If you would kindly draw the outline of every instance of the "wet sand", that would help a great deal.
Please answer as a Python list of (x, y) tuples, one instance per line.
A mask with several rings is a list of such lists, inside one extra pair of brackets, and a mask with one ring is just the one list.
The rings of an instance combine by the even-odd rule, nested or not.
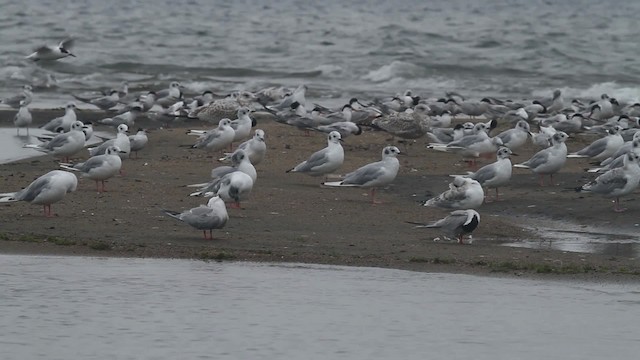
[[(168, 128), (146, 119), (139, 119), (136, 125), (152, 129), (149, 145), (134, 159), (124, 161), (124, 175), (108, 180), (106, 193), (97, 194), (93, 180), (81, 179), (77, 191), (52, 207), (55, 217), (49, 219), (42, 217), (42, 208), (24, 203), (1, 204), (0, 212), (0, 253), (189, 258), (213, 260), (280, 261), (382, 267), (422, 271), (435, 271), (614, 281), (640, 278), (640, 265), (635, 248), (630, 244), (613, 243), (597, 254), (554, 250), (554, 240), (567, 237), (586, 242), (582, 235), (605, 239), (636, 239), (639, 207), (636, 193), (623, 199), (627, 212), (613, 213), (611, 200), (592, 194), (577, 193), (572, 189), (595, 177), (582, 171), (589, 166), (587, 159), (569, 159), (568, 165), (555, 178), (557, 186), (540, 187), (535, 176), (527, 170), (515, 168), (511, 185), (501, 190), (501, 201), (484, 203), (479, 210), (482, 219), (470, 245), (460, 245), (446, 240), (434, 241), (440, 234), (435, 230), (414, 228), (405, 221), (427, 222), (445, 216), (447, 211), (422, 207), (420, 202), (445, 190), (451, 179), (448, 174), (466, 172), (467, 168), (458, 155), (434, 152), (425, 148), (426, 139), (419, 139), (408, 146), (407, 154), (400, 157), (401, 169), (395, 183), (377, 193), (383, 204), (372, 206), (367, 190), (352, 188), (320, 188), (321, 179), (300, 174), (286, 174), (287, 170), (326, 144), (326, 136), (320, 132), (305, 136), (301, 131), (272, 121), (258, 115), (258, 128), (265, 130), (268, 148), (266, 160), (257, 166), (258, 179), (249, 200), (242, 204), (242, 209), (229, 209), (230, 219), (225, 229), (214, 231), (214, 241), (204, 241), (201, 232), (163, 214), (161, 209), (184, 210), (206, 202), (203, 198), (189, 197), (190, 190), (183, 185), (207, 181), (211, 168), (222, 165), (217, 160), (221, 155), (181, 146), (192, 144), (196, 138), (185, 134), (185, 129), (213, 127), (209, 124), (196, 121), (174, 123)], [(50, 155), (0, 165), (0, 192), (17, 191), (44, 173), (57, 168), (57, 163)], [(393, 142), (386, 133), (366, 131), (361, 135), (345, 139), (345, 162), (340, 172), (345, 173), (366, 163), (379, 160), (382, 147)], [(34, 124), (43, 124), (61, 111), (34, 111)], [(577, 150), (594, 138), (580, 135), (568, 141), (569, 150)], [(514, 163), (525, 161), (537, 150), (530, 143), (513, 158)], [(102, 112), (81, 111), (78, 119), (95, 121), (105, 116)], [(0, 125), (10, 127), (13, 111), (0, 111)], [(529, 240), (539, 245), (539, 250), (503, 245), (507, 243), (521, 244)], [(87, 159), (88, 152), (78, 154), (78, 160)], [(105, 126), (96, 126), (100, 130), (113, 131)], [(504, 123), (499, 130), (511, 127)]]

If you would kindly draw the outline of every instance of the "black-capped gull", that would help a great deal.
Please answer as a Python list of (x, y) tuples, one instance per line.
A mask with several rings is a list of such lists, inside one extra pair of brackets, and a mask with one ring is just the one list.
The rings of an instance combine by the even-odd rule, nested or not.
[(471, 234), (478, 226), (480, 222), (480, 216), (478, 212), (472, 209), (467, 209), (463, 210), (458, 210), (452, 211), (449, 215), (444, 218), (431, 223), (426, 223), (408, 222), (408, 223), (417, 225), (416, 228), (435, 228), (439, 229), (447, 236), (453, 237), (457, 239), (459, 244), (463, 244), (463, 239), (464, 235)]

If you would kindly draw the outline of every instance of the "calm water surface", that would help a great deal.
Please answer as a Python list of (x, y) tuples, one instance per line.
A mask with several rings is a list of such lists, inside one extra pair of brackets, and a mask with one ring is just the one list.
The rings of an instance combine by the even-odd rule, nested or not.
[(0, 260), (0, 344), (3, 359), (373, 359), (605, 359), (633, 359), (640, 351), (637, 323), (640, 306), (640, 292), (636, 285), (592, 284), (478, 277), (462, 275), (421, 273), (384, 269), (302, 265), (280, 265), (241, 263), (210, 263), (195, 261), (154, 259), (111, 259), (72, 257), (14, 256), (1, 255)]

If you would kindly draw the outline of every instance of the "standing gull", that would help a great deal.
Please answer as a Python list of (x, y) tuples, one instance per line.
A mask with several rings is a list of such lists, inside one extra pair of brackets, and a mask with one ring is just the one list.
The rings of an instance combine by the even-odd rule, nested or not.
[(100, 155), (106, 153), (107, 148), (111, 146), (117, 146), (120, 150), (118, 153), (121, 159), (128, 159), (131, 149), (131, 145), (128, 133), (128, 126), (124, 124), (118, 125), (118, 132), (115, 139), (109, 139), (105, 141), (96, 147), (88, 148), (88, 150), (91, 156)]
[[(105, 154), (93, 156), (84, 162), (73, 165), (71, 164), (61, 164), (61, 167), (67, 170), (78, 171), (82, 173), (82, 176), (95, 181), (97, 192), (106, 192), (105, 181), (119, 173), (122, 165), (122, 160), (119, 155), (120, 149), (116, 146), (109, 146), (106, 150)], [(101, 182), (102, 187), (98, 187)]]
[(54, 136), (50, 141), (38, 145), (28, 144), (24, 145), (25, 148), (30, 148), (56, 156), (62, 157), (67, 162), (69, 161), (69, 157), (77, 153), (83, 149), (85, 145), (85, 135), (82, 130), (83, 126), (83, 122), (77, 121), (71, 125), (71, 131)]
[(32, 116), (27, 104), (24, 100), (20, 102), (20, 107), (13, 120), (15, 127), (16, 125), (17, 135), (21, 134), (20, 133), (20, 128), (26, 128), (26, 133), (29, 137), (29, 126), (32, 122)]
[(375, 201), (376, 188), (383, 187), (391, 183), (396, 178), (400, 165), (397, 156), (401, 152), (396, 146), (387, 146), (382, 151), (382, 160), (377, 162), (372, 163), (365, 165), (354, 171), (345, 175), (343, 181), (327, 182), (322, 184), (326, 186), (339, 187), (355, 187), (370, 188), (371, 202), (374, 204), (380, 203)]
[(7, 202), (25, 201), (31, 204), (39, 205), (43, 205), (44, 209), (44, 214), (47, 218), (53, 216), (51, 212), (51, 204), (55, 203), (63, 199), (67, 193), (75, 191), (77, 187), (77, 178), (75, 174), (60, 170), (53, 170), (41, 176), (34, 181), (26, 188), (17, 192), (0, 194), (0, 203)]
[(640, 156), (631, 150), (625, 155), (623, 167), (615, 168), (604, 173), (591, 182), (575, 189), (579, 192), (585, 191), (599, 194), (609, 198), (615, 198), (614, 212), (621, 212), (627, 210), (620, 207), (620, 197), (629, 194), (635, 190), (640, 182)]
[(553, 175), (562, 169), (566, 162), (567, 158), (567, 148), (565, 143), (568, 138), (567, 134), (563, 132), (556, 132), (551, 138), (552, 145), (549, 147), (541, 150), (532, 156), (530, 159), (523, 163), (514, 165), (514, 167), (521, 168), (526, 168), (539, 175), (540, 179), (540, 186), (544, 186), (544, 175), (550, 175), (550, 184), (553, 184)]
[(572, 158), (577, 158), (588, 157), (596, 161), (602, 161), (614, 154), (624, 143), (624, 140), (620, 134), (622, 128), (616, 124), (613, 128), (607, 130), (608, 134), (604, 137), (597, 139), (589, 145), (582, 149), (574, 153), (569, 154), (567, 157)]
[(512, 152), (508, 147), (501, 147), (497, 152), (497, 160), (493, 163), (486, 165), (474, 172), (471, 172), (463, 176), (470, 178), (479, 182), (481, 186), (488, 188), (495, 188), (496, 198), (497, 202), (499, 199), (499, 193), (498, 188), (506, 184), (510, 181), (512, 173), (512, 163), (510, 159)]
[(416, 228), (440, 228), (445, 235), (457, 238), (459, 244), (463, 244), (463, 236), (467, 234), (471, 234), (478, 226), (480, 222), (480, 216), (477, 211), (470, 209), (464, 210), (456, 210), (452, 212), (446, 217), (437, 221), (427, 224), (412, 222), (408, 222), (417, 225)]
[[(178, 212), (170, 210), (163, 210), (164, 213), (174, 218), (184, 222), (197, 229), (203, 231), (205, 240), (209, 239), (213, 240), (212, 233), (212, 229), (220, 229), (224, 227), (229, 219), (225, 204), (220, 197), (216, 196), (209, 199), (207, 205), (202, 205), (182, 212)], [(207, 236), (207, 229), (209, 232), (209, 236)]]
[(229, 146), (233, 142), (235, 131), (230, 127), (231, 119), (221, 119), (217, 127), (200, 135), (200, 137), (192, 147), (193, 148), (199, 148), (213, 152), (221, 150)]
[[(249, 158), (250, 162), (254, 165), (258, 165), (264, 158), (266, 154), (267, 147), (265, 141), (265, 132), (260, 129), (256, 129), (252, 138), (244, 142), (239, 145), (237, 150), (244, 150)], [(220, 161), (225, 161), (230, 159), (235, 152), (225, 154), (225, 157), (221, 158)]]
[(306, 160), (300, 163), (294, 167), (286, 171), (287, 173), (291, 172), (306, 173), (312, 176), (325, 176), (332, 173), (342, 166), (344, 159), (344, 150), (341, 144), (341, 135), (336, 131), (332, 131), (328, 136), (328, 146), (314, 153)]
[(143, 128), (139, 128), (135, 135), (129, 135), (130, 147), (130, 151), (135, 153), (135, 158), (138, 159), (138, 151), (142, 150), (146, 145), (148, 141), (147, 131)]

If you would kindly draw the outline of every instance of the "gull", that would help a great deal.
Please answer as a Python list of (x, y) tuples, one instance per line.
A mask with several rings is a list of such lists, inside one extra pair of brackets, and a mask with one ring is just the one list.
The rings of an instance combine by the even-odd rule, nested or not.
[(327, 135), (327, 147), (324, 148), (314, 153), (306, 160), (300, 163), (294, 167), (286, 171), (287, 173), (291, 172), (298, 173), (305, 173), (311, 176), (325, 176), (335, 171), (342, 166), (344, 159), (344, 150), (341, 144), (341, 137), (340, 133), (336, 131), (333, 131)]
[(474, 172), (470, 172), (466, 175), (462, 175), (463, 177), (467, 177), (477, 181), (483, 186), (487, 188), (495, 188), (496, 198), (497, 202), (499, 199), (499, 193), (498, 188), (506, 184), (510, 181), (512, 173), (512, 163), (510, 159), (512, 153), (511, 149), (504, 147), (500, 147), (497, 152), (497, 160), (493, 163), (486, 165)]
[(465, 126), (473, 130), (474, 124), (472, 123), (466, 123), (464, 124), (458, 124), (451, 128), (432, 128), (431, 131), (426, 134), (429, 139), (431, 143), (446, 144), (459, 139), (463, 137), (465, 132)]
[(487, 98), (483, 98), (482, 100), (478, 101), (472, 101), (466, 100), (468, 101), (454, 102), (460, 107), (460, 112), (471, 117), (475, 117), (484, 115), (488, 110), (490, 102)]
[(553, 97), (550, 102), (544, 103), (543, 104), (546, 108), (546, 112), (549, 113), (554, 113), (558, 112), (564, 108), (564, 101), (563, 99), (561, 90), (557, 89), (553, 91)]
[(71, 131), (55, 135), (50, 141), (38, 145), (28, 144), (23, 145), (26, 148), (30, 148), (56, 156), (62, 157), (68, 162), (69, 157), (75, 154), (83, 149), (85, 145), (85, 136), (82, 131), (83, 123), (79, 121), (75, 121), (71, 126)]
[(112, 146), (116, 146), (120, 150), (118, 154), (121, 159), (126, 159), (130, 156), (131, 146), (128, 134), (128, 126), (124, 124), (118, 126), (117, 131), (116, 138), (107, 140), (102, 143), (96, 147), (88, 148), (89, 154), (92, 156), (98, 155), (105, 154), (108, 147)]
[(175, 82), (171, 82), (168, 89), (162, 90), (156, 93), (156, 97), (155, 104), (159, 105), (164, 108), (168, 107), (180, 100), (183, 96), (181, 89), (182, 87), (179, 82), (173, 81)]
[(22, 102), (24, 102), (26, 106), (31, 103), (33, 94), (32, 91), (32, 86), (27, 84), (22, 87), (22, 91), (21, 93), (8, 98), (2, 99), (0, 103), (11, 107), (17, 109), (20, 107)]
[(342, 122), (337, 122), (327, 125), (320, 125), (312, 129), (322, 132), (327, 133), (334, 131), (338, 131), (343, 139), (351, 135), (360, 135), (362, 132), (362, 128), (354, 122), (348, 121), (340, 121)]
[(248, 198), (249, 195), (253, 188), (254, 182), (250, 176), (242, 171), (235, 171), (223, 176), (210, 193), (205, 193), (204, 196), (217, 195), (225, 202), (231, 203), (230, 207), (239, 208), (241, 207), (240, 203)]
[(613, 105), (619, 105), (616, 99), (610, 97), (606, 94), (601, 95), (601, 100), (591, 106), (590, 111), (588, 118), (598, 121), (605, 121), (615, 115)]
[(28, 103), (23, 100), (18, 111), (14, 117), (13, 121), (17, 131), (18, 137), (20, 133), (20, 128), (26, 128), (26, 133), (29, 137), (29, 126), (32, 122), (32, 116), (28, 107)]
[(609, 198), (615, 198), (614, 212), (621, 212), (627, 210), (620, 207), (620, 197), (629, 194), (635, 190), (640, 182), (640, 156), (631, 150), (624, 156), (624, 166), (612, 169), (599, 176), (591, 182), (575, 189), (578, 192), (585, 191), (599, 194)]
[(554, 127), (550, 126), (539, 126), (539, 133), (531, 133), (531, 137), (532, 143), (540, 147), (545, 148), (551, 146), (551, 137), (558, 131)]
[(559, 114), (554, 117), (556, 119), (550, 119), (543, 121), (543, 125), (547, 124), (553, 127), (555, 130), (564, 132), (568, 134), (572, 134), (580, 132), (583, 130), (583, 123), (585, 119), (583, 115), (579, 113), (576, 113), (568, 117), (564, 114)]
[(239, 93), (231, 95), (225, 98), (216, 100), (189, 113), (189, 118), (196, 118), (205, 121), (209, 121), (213, 122), (218, 121), (224, 118), (231, 118), (237, 115), (238, 108), (249, 105), (254, 102), (256, 98), (253, 93), (246, 91), (240, 91)]
[(435, 197), (426, 201), (421, 205), (429, 207), (436, 207), (440, 208), (461, 210), (462, 209), (475, 209), (482, 205), (484, 198), (484, 192), (482, 187), (478, 181), (470, 178), (459, 176), (455, 176), (453, 181), (449, 185), (449, 189)]
[(478, 212), (472, 209), (467, 209), (463, 210), (456, 210), (451, 212), (447, 217), (428, 224), (412, 222), (408, 222), (417, 225), (416, 228), (440, 228), (445, 235), (457, 238), (459, 244), (463, 244), (463, 236), (467, 234), (471, 234), (478, 226), (480, 222), (480, 216)]
[(400, 138), (407, 139), (416, 139), (425, 135), (428, 129), (427, 124), (428, 113), (429, 109), (427, 105), (423, 104), (418, 104), (412, 112), (406, 112), (395, 113), (376, 118), (372, 122), (372, 127), (382, 130)]
[(242, 149), (238, 149), (231, 157), (232, 166), (222, 166), (215, 168), (211, 171), (211, 176), (212, 180), (206, 183), (187, 185), (187, 187), (196, 187), (200, 189), (196, 192), (192, 193), (188, 196), (200, 196), (209, 193), (216, 194), (225, 176), (237, 171), (242, 172), (249, 176), (252, 186), (257, 180), (257, 173), (255, 168), (251, 163), (246, 153)]
[[(262, 162), (265, 156), (267, 148), (265, 141), (265, 132), (260, 129), (256, 129), (252, 138), (244, 142), (239, 145), (237, 150), (244, 150), (246, 153), (250, 161), (253, 165), (257, 165)], [(235, 152), (233, 153), (226, 153), (224, 157), (219, 160), (224, 161), (231, 159), (231, 157)]]
[(73, 95), (77, 100), (93, 105), (99, 108), (104, 111), (108, 110), (119, 104), (120, 94), (118, 90), (111, 90), (108, 95), (99, 97), (89, 98), (77, 95)]
[(61, 128), (61, 131), (67, 132), (70, 130), (71, 126), (77, 119), (76, 112), (75, 114), (76, 104), (73, 102), (68, 102), (65, 107), (65, 112), (64, 116), (55, 118), (40, 127), (45, 130), (53, 132), (59, 132)]
[(601, 161), (611, 156), (624, 144), (624, 140), (620, 134), (622, 128), (617, 125), (607, 131), (608, 135), (602, 138), (596, 140), (589, 145), (574, 153), (567, 155), (568, 158), (581, 158), (588, 157), (596, 161)]
[(231, 145), (235, 134), (235, 131), (230, 127), (231, 119), (221, 119), (217, 128), (211, 130), (201, 134), (200, 137), (192, 147), (207, 150), (213, 152), (221, 150)]
[(452, 121), (452, 117), (450, 112), (448, 110), (444, 110), (443, 112), (438, 115), (431, 116), (427, 121), (428, 126), (432, 128), (446, 128), (450, 126)]
[(450, 152), (461, 154), (470, 165), (474, 165), (476, 160), (474, 159), (486, 154), (495, 153), (500, 146), (504, 146), (502, 141), (498, 136), (491, 138), (484, 132), (477, 133), (479, 134), (464, 136), (458, 140), (445, 144), (439, 144), (433, 143), (426, 146), (437, 151)]
[(234, 131), (234, 136), (233, 141), (240, 141), (245, 139), (249, 137), (251, 133), (251, 128), (255, 125), (255, 121), (251, 119), (249, 115), (251, 111), (248, 107), (240, 107), (237, 112), (237, 119), (233, 120), (230, 125)]
[(519, 120), (514, 128), (506, 130), (496, 136), (502, 140), (503, 146), (507, 147), (512, 150), (519, 148), (525, 144), (528, 138), (531, 134), (529, 124), (524, 120)]
[(136, 160), (138, 156), (138, 151), (142, 150), (146, 145), (148, 141), (147, 131), (143, 128), (139, 128), (136, 134), (129, 136), (130, 147), (130, 151), (135, 153)]
[[(591, 169), (587, 172), (599, 172), (613, 168), (622, 166), (622, 156), (632, 150), (640, 154), (640, 145), (640, 132), (637, 132), (633, 137), (631, 141), (626, 142), (614, 153), (608, 158), (601, 161), (599, 165), (605, 168), (601, 168)], [(613, 163), (616, 163), (612, 166), (608, 166)]]
[[(209, 199), (207, 205), (202, 205), (182, 212), (178, 212), (170, 210), (163, 210), (163, 212), (169, 216), (184, 222), (197, 229), (203, 231), (205, 240), (213, 239), (212, 232), (213, 229), (220, 229), (225, 226), (229, 218), (224, 201), (220, 197), (216, 196)], [(207, 229), (209, 232), (209, 236), (207, 236)]]
[[(119, 155), (121, 151), (117, 146), (110, 146), (106, 149), (105, 154), (93, 156), (84, 162), (76, 164), (59, 164), (63, 169), (81, 172), (83, 177), (85, 177), (95, 181), (97, 192), (106, 192), (105, 181), (119, 173), (122, 165), (122, 161)], [(102, 188), (98, 187), (101, 182)]]
[(308, 88), (305, 84), (301, 84), (289, 95), (284, 97), (282, 101), (276, 105), (268, 106), (269, 109), (273, 110), (278, 111), (286, 109), (290, 107), (292, 103), (297, 102), (303, 106), (307, 105), (306, 104), (306, 100), (305, 96)]
[(624, 159), (626, 154), (631, 151), (635, 153), (640, 155), (640, 132), (632, 141), (625, 144), (614, 154), (600, 163), (601, 167), (589, 169), (586, 171), (591, 173), (604, 172), (616, 168), (622, 167), (624, 164)]
[(56, 60), (70, 56), (75, 57), (70, 51), (74, 44), (74, 40), (72, 38), (68, 38), (63, 40), (57, 45), (44, 45), (36, 48), (34, 52), (25, 58), (33, 61), (46, 60)]
[(78, 181), (76, 175), (62, 170), (53, 170), (39, 177), (24, 189), (17, 192), (0, 194), (0, 203), (7, 202), (25, 201), (31, 204), (39, 205), (43, 205), (44, 209), (44, 214), (47, 218), (52, 216), (51, 209), (51, 204), (55, 203), (63, 199), (67, 193), (72, 192), (76, 190)]
[(82, 130), (85, 135), (85, 140), (88, 141), (93, 135), (94, 130), (93, 128), (93, 124), (90, 122), (85, 122), (87, 123), (83, 123), (83, 127)]
[(397, 156), (401, 152), (396, 146), (387, 146), (382, 151), (382, 160), (377, 162), (371, 163), (363, 166), (352, 172), (346, 174), (342, 181), (324, 182), (322, 185), (334, 187), (353, 187), (370, 188), (371, 202), (374, 204), (380, 203), (375, 201), (376, 188), (378, 188), (386, 186), (395, 180), (400, 166)]
[(100, 124), (112, 126), (117, 127), (123, 123), (129, 127), (133, 127), (135, 123), (136, 118), (142, 113), (143, 108), (139, 106), (133, 106), (127, 111), (123, 113), (110, 118), (105, 118), (98, 121)]
[(514, 167), (521, 168), (526, 168), (539, 175), (540, 179), (540, 186), (544, 186), (544, 175), (549, 175), (551, 185), (553, 182), (553, 174), (557, 173), (566, 164), (567, 154), (567, 148), (565, 143), (568, 138), (567, 134), (563, 132), (556, 132), (551, 139), (551, 146), (547, 148), (540, 150), (524, 163), (514, 165)]

